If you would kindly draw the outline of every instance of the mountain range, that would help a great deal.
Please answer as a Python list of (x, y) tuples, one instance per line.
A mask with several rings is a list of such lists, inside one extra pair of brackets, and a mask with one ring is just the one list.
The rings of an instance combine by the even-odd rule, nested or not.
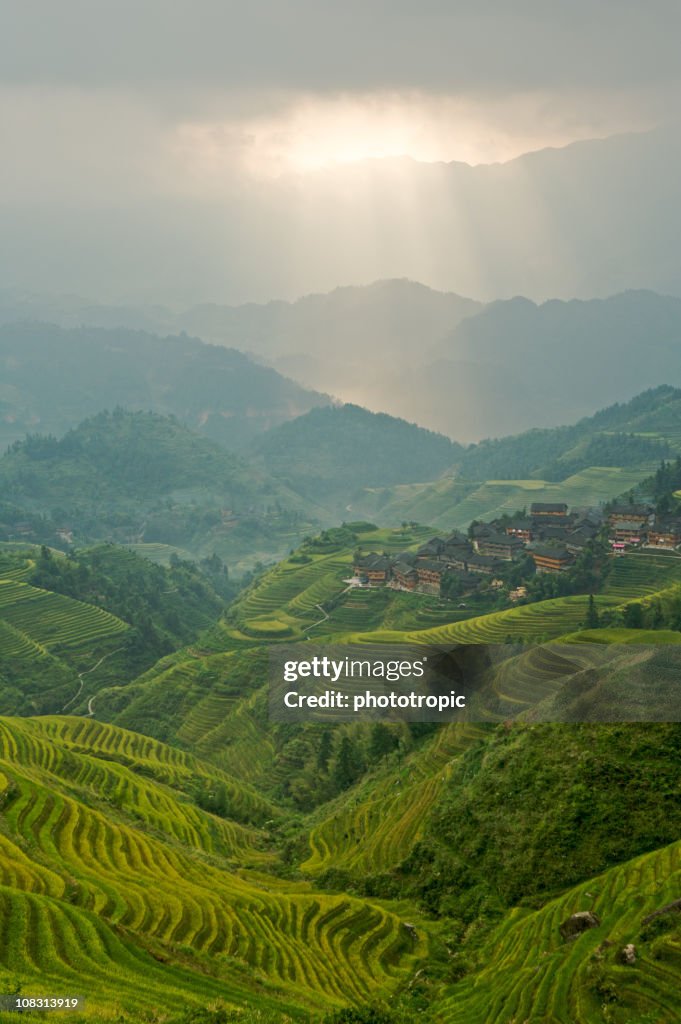
[(237, 450), (259, 432), (329, 401), (328, 397), (310, 391), (235, 350), (207, 344), (184, 335), (161, 337), (139, 330), (86, 328), (66, 329), (50, 324), (26, 321), (0, 326), (0, 444), (7, 444), (29, 433), (62, 434), (88, 417), (118, 405), (133, 410), (152, 410), (166, 415), (173, 414), (194, 429)]
[[(628, 291), (604, 299), (534, 302), (522, 297), (482, 305), (453, 293), (441, 293), (406, 280), (391, 280), (360, 288), (343, 288), (290, 303), (199, 306), (178, 314), (156, 307), (125, 308), (92, 306), (78, 301), (0, 295), (0, 366), (0, 442), (20, 437), (27, 430), (62, 432), (89, 415), (116, 404), (171, 414), (236, 450), (263, 431), (336, 399), (415, 422), (463, 443), (572, 422), (664, 382), (681, 386), (681, 299), (644, 290)], [(34, 315), (52, 316), (64, 325), (60, 329), (29, 320)], [(60, 364), (45, 375), (48, 353), (59, 347)], [(117, 319), (128, 327), (97, 327)]]
[(33, 208), (17, 203), (3, 209), (3, 233), (11, 243), (0, 265), (1, 280), (71, 292), (76, 286), (93, 295), (150, 296), (149, 302), (192, 303), (214, 297), (218, 302), (265, 301), (274, 295), (290, 298), (308, 291), (325, 292), (339, 284), (405, 277), (445, 291), (451, 290), (489, 300), (523, 294), (538, 302), (551, 297), (592, 297), (640, 287), (681, 295), (680, 229), (681, 133), (673, 122), (651, 131), (615, 135), (529, 152), (502, 163), (425, 162), (405, 157), (366, 160), (250, 183), (248, 189), (219, 189), (218, 217), (202, 191), (179, 207), (174, 196), (159, 195), (125, 209), (103, 202), (71, 209), (67, 218), (47, 197)]

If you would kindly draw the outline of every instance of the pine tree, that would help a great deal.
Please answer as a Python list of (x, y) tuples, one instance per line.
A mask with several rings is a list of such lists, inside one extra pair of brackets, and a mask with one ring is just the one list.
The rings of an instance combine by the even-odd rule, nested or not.
[(396, 739), (387, 726), (380, 722), (373, 724), (369, 744), (369, 757), (371, 761), (377, 761), (393, 750), (396, 745)]
[(585, 629), (595, 629), (599, 627), (600, 623), (599, 615), (595, 604), (594, 595), (590, 593), (589, 598), (587, 612), (585, 622)]
[(355, 780), (357, 773), (357, 763), (353, 743), (347, 735), (341, 740), (334, 767), (333, 776), (334, 784), (338, 790), (344, 790), (350, 787)]
[(325, 774), (328, 770), (329, 762), (331, 757), (332, 747), (331, 734), (328, 729), (322, 733), (317, 757), (317, 769)]

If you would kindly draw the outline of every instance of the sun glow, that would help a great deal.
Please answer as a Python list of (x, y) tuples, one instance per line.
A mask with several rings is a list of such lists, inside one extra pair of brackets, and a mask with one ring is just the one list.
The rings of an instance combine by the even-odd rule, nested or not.
[(191, 122), (179, 126), (173, 147), (199, 177), (223, 176), (238, 168), (257, 179), (306, 174), (371, 159), (407, 157), (420, 162), (459, 161), (471, 164), (502, 162), (529, 151), (604, 134), (602, 125), (576, 122), (538, 96), (514, 95), (494, 102), (447, 96), (381, 93), (377, 94), (292, 97), (290, 103), (273, 111), (232, 120)]

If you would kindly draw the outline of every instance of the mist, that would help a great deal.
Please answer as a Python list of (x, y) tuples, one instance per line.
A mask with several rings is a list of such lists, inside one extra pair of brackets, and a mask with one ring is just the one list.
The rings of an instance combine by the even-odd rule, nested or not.
[(2, 281), (9, 290), (70, 293), (105, 302), (161, 302), (177, 309), (198, 302), (268, 301), (384, 278), (405, 277), (487, 301), (520, 293), (535, 298), (603, 295), (632, 286), (679, 293), (678, 215), (679, 143), (674, 117), (680, 91), (674, 41), (679, 29), (679, 8), (663, 2), (644, 12), (636, 4), (571, 5), (570, 14), (546, 5), (457, 4), (287, 5), (188, 4), (109, 7), (72, 2), (28, 2), (6, 16), (0, 67)]

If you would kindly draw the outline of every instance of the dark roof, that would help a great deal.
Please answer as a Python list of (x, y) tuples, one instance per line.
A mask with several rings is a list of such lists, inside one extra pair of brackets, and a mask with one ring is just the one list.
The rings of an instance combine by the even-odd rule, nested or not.
[(418, 555), (425, 554), (439, 553), (443, 550), (445, 542), (439, 537), (433, 537), (418, 548)]
[(574, 525), (575, 530), (579, 530), (583, 532), (588, 533), (593, 537), (597, 535), (601, 527), (601, 523), (594, 522), (591, 518), (578, 519)]
[(474, 554), (467, 559), (468, 564), (471, 565), (486, 566), (499, 565), (499, 560), (493, 556)]
[(547, 503), (535, 502), (531, 504), (530, 511), (531, 515), (551, 513), (567, 513), (568, 505), (564, 503)]
[(593, 535), (591, 531), (587, 529), (580, 528), (571, 532), (566, 539), (567, 546), (584, 547), (593, 540)]
[(393, 571), (402, 575), (416, 575), (417, 571), (414, 566), (404, 561), (399, 561), (393, 564)]
[(565, 540), (568, 534), (568, 529), (564, 526), (558, 524), (554, 526), (542, 525), (539, 531), (540, 538), (548, 540)]
[(472, 527), (471, 532), (474, 537), (486, 536), (490, 534), (495, 532), (493, 528), (489, 524), (485, 523), (477, 523)]
[(418, 572), (422, 570), (436, 572), (443, 575), (446, 571), (446, 567), (443, 562), (429, 561), (420, 561), (415, 567)]
[(395, 563), (399, 563), (407, 565), (412, 565), (416, 560), (416, 554), (413, 552), (406, 551), (408, 552), (400, 552), (395, 554), (394, 557)]
[(372, 552), (365, 556), (362, 556), (354, 561), (354, 565), (366, 570), (368, 569), (381, 571), (389, 569), (391, 565), (391, 561), (389, 557)]
[[(526, 515), (520, 515), (515, 517), (509, 522), (505, 523), (505, 529), (515, 528), (518, 529), (529, 529), (532, 525), (532, 521), (530, 517)], [(500, 527), (503, 524), (499, 523)]]
[(561, 546), (545, 545), (537, 545), (532, 548), (530, 553), (534, 556), (557, 559), (566, 561), (571, 560), (572, 557), (565, 547)]
[(461, 536), (454, 539), (449, 539), (445, 542), (444, 549), (446, 551), (453, 551), (470, 548), (470, 541), (465, 537)]
[(483, 544), (496, 544), (503, 545), (507, 547), (519, 547), (523, 546), (522, 540), (509, 536), (504, 533), (495, 533), (480, 539)]
[(625, 515), (633, 517), (639, 515), (647, 518), (653, 510), (652, 506), (642, 503), (621, 503), (612, 505), (609, 512), (610, 515)]
[(591, 525), (595, 527), (599, 527), (603, 520), (602, 514), (592, 510), (585, 511), (587, 512), (580, 513), (575, 516), (575, 521), (580, 525)]

